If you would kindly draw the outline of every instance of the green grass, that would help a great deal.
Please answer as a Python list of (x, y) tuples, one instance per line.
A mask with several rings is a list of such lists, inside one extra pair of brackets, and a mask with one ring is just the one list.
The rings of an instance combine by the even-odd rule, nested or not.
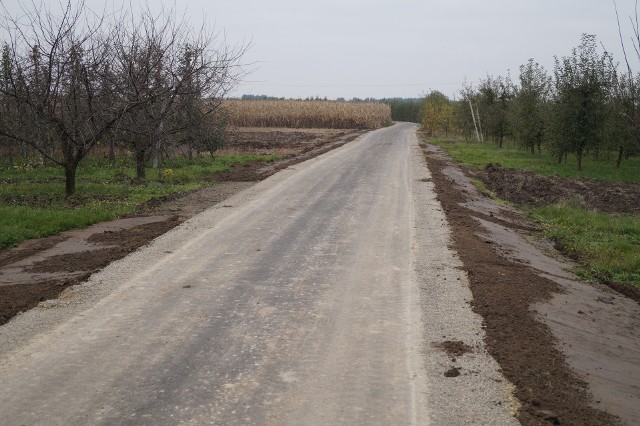
[(504, 167), (526, 170), (545, 175), (555, 175), (572, 178), (579, 177), (619, 182), (640, 182), (640, 158), (631, 158), (623, 161), (619, 169), (615, 169), (615, 162), (613, 158), (594, 160), (592, 156), (586, 156), (583, 160), (583, 172), (575, 171), (575, 156), (569, 155), (567, 161), (559, 165), (555, 157), (545, 152), (533, 155), (511, 143), (505, 143), (501, 149), (493, 142), (475, 142), (459, 140), (454, 141), (435, 138), (428, 141), (431, 143), (440, 146), (455, 160), (475, 168), (483, 168), (490, 163), (499, 163)]
[[(569, 202), (562, 205), (552, 205), (534, 209), (528, 209), (530, 218), (537, 222), (544, 230), (545, 236), (557, 242), (559, 246), (565, 253), (574, 258), (582, 265), (576, 272), (583, 279), (616, 281), (640, 287), (640, 217), (631, 215), (614, 215), (587, 211)], [(456, 161), (475, 168), (481, 169), (490, 163), (500, 163), (505, 167), (531, 171), (545, 175), (557, 175), (570, 178), (581, 177), (616, 182), (640, 182), (640, 158), (624, 160), (620, 169), (616, 169), (613, 158), (596, 161), (589, 156), (583, 160), (583, 172), (575, 171), (575, 157), (569, 156), (568, 162), (558, 165), (554, 158), (549, 154), (533, 155), (511, 144), (507, 144), (501, 149), (492, 142), (449, 141), (442, 139), (431, 139), (428, 141), (441, 147)], [(490, 190), (481, 185), (480, 190), (492, 194)]]
[(122, 214), (134, 211), (138, 205), (152, 198), (195, 189), (212, 183), (203, 178), (218, 172), (227, 171), (232, 164), (256, 161), (273, 161), (278, 156), (235, 156), (209, 158), (196, 158), (192, 161), (180, 159), (165, 163), (162, 170), (147, 169), (147, 181), (135, 182), (135, 168), (131, 161), (122, 158), (114, 167), (104, 160), (87, 159), (78, 170), (76, 195), (67, 199), (64, 193), (64, 176), (61, 167), (51, 167), (22, 165), (12, 167), (0, 165), (0, 249), (13, 246), (25, 240), (53, 235), (66, 230), (86, 227), (98, 222), (115, 219)]
[(576, 259), (583, 265), (588, 265), (586, 272), (597, 278), (631, 284), (640, 287), (640, 217), (628, 215), (612, 215), (586, 211), (575, 207), (560, 205), (555, 205), (534, 209), (530, 212), (530, 216), (544, 227), (545, 235), (558, 243), (563, 251)]

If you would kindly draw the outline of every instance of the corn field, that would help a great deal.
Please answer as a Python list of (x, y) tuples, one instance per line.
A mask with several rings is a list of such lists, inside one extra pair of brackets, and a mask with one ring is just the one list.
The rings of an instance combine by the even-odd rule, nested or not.
[(386, 104), (370, 102), (354, 102), (310, 100), (229, 100), (224, 102), (223, 106), (228, 116), (229, 124), (238, 127), (274, 127), (297, 128), (322, 128), (345, 129), (355, 128), (366, 129), (380, 128), (391, 123), (391, 114), (390, 107)]

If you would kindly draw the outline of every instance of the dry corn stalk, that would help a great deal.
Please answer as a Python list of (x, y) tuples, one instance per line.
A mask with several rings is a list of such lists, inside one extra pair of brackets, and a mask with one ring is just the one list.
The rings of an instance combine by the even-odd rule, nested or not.
[(369, 129), (382, 127), (391, 123), (391, 114), (389, 106), (385, 104), (372, 102), (354, 102), (311, 100), (226, 100), (223, 105), (229, 117), (229, 124), (239, 127), (275, 127), (298, 128), (328, 128), (339, 129), (356, 128)]

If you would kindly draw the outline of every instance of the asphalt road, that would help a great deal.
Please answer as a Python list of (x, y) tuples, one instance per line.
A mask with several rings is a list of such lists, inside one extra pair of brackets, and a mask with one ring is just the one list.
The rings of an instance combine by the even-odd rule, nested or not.
[[(15, 320), (7, 330), (30, 326), (54, 316), (58, 320), (4, 351), (0, 360), (0, 423), (8, 425), (163, 424), (399, 424), (504, 424), (513, 422), (502, 402), (509, 398), (502, 387), (496, 389), (495, 365), (485, 357), (468, 380), (440, 379), (451, 361), (428, 344), (434, 339), (446, 336), (456, 324), (481, 346), (481, 327), (462, 300), (468, 293), (448, 295), (459, 311), (428, 305), (450, 290), (425, 287), (427, 282), (448, 273), (453, 281), (461, 279), (446, 248), (446, 223), (438, 215), (416, 220), (415, 191), (417, 171), (415, 125), (401, 124), (369, 134), (330, 153), (288, 169), (257, 185), (259, 190), (232, 199), (209, 210), (166, 235), (151, 246), (115, 264), (93, 278), (85, 290), (91, 293), (93, 284), (108, 283), (109, 293), (83, 303), (81, 291), (71, 292), (66, 300)], [(427, 229), (440, 232), (437, 242), (421, 244)], [(415, 258), (427, 247), (434, 268)], [(489, 373), (479, 388), (475, 384), (484, 368)], [(423, 197), (433, 196), (425, 185)], [(437, 201), (430, 206), (437, 214)]]

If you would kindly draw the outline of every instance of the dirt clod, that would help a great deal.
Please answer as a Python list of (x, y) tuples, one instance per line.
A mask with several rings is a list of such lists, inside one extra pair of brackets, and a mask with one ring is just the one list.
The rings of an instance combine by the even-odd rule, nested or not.
[(447, 377), (456, 377), (460, 376), (460, 369), (456, 367), (452, 367), (444, 373), (444, 376)]
[(448, 340), (446, 341), (433, 343), (433, 346), (442, 350), (447, 353), (451, 357), (460, 357), (466, 354), (474, 352), (473, 351), (472, 347), (468, 345), (461, 341), (456, 340), (454, 341)]

